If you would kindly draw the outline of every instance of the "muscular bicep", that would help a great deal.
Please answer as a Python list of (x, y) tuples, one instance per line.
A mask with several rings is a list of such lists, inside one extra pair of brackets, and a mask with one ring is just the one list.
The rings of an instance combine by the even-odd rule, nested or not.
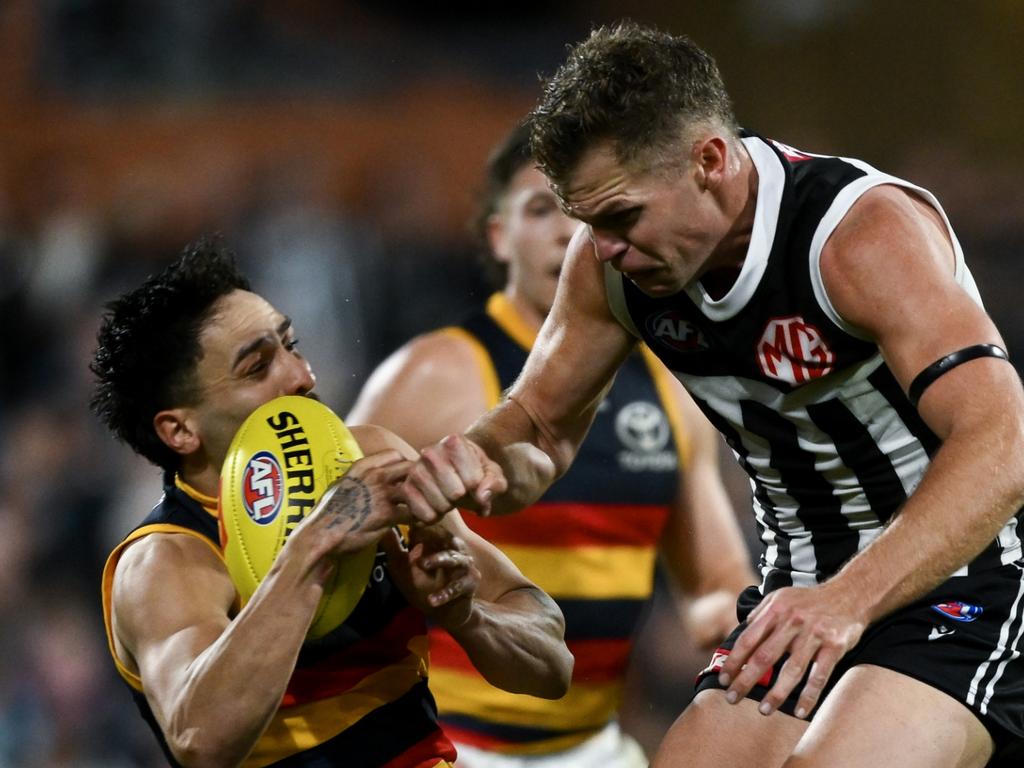
[(115, 639), (130, 669), (133, 665), (143, 681), (146, 693), (159, 719), (171, 709), (171, 702), (184, 685), (191, 663), (222, 634), (229, 624), (236, 597), (235, 589), (223, 564), (208, 544), (193, 536), (182, 534), (152, 534), (128, 548), (117, 567), (112, 594), (112, 617)]
[[(887, 363), (906, 392), (914, 379), (930, 365), (950, 353), (977, 344), (1005, 345), (997, 329), (983, 308), (955, 278), (955, 250), (939, 213), (917, 196), (891, 185), (871, 189), (856, 203), (824, 247), (821, 259), (822, 280), (829, 298), (839, 315), (877, 342)], [(954, 417), (963, 414), (963, 408), (950, 407), (974, 391), (1000, 391), (1011, 382), (1012, 369), (1004, 362), (987, 357), (960, 366), (936, 381), (921, 399), (921, 414), (941, 438), (948, 434)]]
[(492, 404), (481, 366), (481, 359), (474, 351), (471, 340), (452, 328), (417, 338), (390, 356), (371, 374), (346, 419), (347, 425), (372, 424), (387, 428), (415, 447), (420, 448), (435, 442), (450, 433), (463, 431)]

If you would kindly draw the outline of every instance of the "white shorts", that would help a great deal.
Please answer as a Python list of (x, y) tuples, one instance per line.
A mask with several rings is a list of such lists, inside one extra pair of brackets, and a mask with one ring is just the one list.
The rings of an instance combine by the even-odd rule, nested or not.
[(638, 742), (628, 735), (622, 732), (617, 722), (613, 721), (592, 737), (573, 748), (558, 752), (532, 755), (503, 754), (484, 750), (456, 742), (458, 756), (454, 768), (647, 768), (648, 760)]

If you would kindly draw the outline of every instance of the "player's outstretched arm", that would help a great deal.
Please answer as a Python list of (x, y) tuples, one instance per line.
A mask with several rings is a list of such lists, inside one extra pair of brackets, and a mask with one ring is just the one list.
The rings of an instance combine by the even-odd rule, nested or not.
[[(617, 370), (637, 342), (610, 313), (605, 293), (603, 267), (597, 260), (586, 229), (581, 227), (570, 242), (554, 303), (521, 374), (501, 403), (478, 419), (463, 435), (452, 435), (424, 449), (416, 470), (410, 473), (411, 484), (422, 493), (449, 493), (465, 489), (464, 496), (449, 497), (458, 507), (485, 513), (502, 514), (516, 511), (536, 501), (556, 478), (567, 470), (586, 435), (598, 407)], [(483, 466), (487, 459), (496, 462), (507, 482), (507, 488), (495, 488)]]
[[(347, 424), (373, 425), (386, 428), (414, 447), (425, 449), (425, 455), (434, 459), (433, 466), (422, 462), (414, 469), (417, 474), (406, 486), (411, 510), (423, 524), (434, 522), (454, 505), (485, 511), (490, 503), (485, 493), (502, 493), (506, 488), (503, 471), (477, 447), (456, 436), (442, 443), (444, 437), (464, 430), (493, 404), (498, 395), (489, 391), (469, 337), (451, 330), (442, 330), (415, 338), (387, 358), (371, 375), (346, 419)], [(545, 454), (534, 450), (531, 457), (543, 471), (551, 464)]]
[[(812, 672), (798, 702), (797, 712), (810, 712), (837, 661), (856, 643), (867, 625), (937, 585), (981, 552), (1024, 502), (1024, 392), (1015, 369), (1000, 357), (981, 357), (958, 366), (933, 381), (920, 398), (917, 411), (942, 442), (921, 482), (884, 532), (826, 584), (808, 589), (784, 589), (771, 593), (754, 612), (722, 671), (733, 697), (742, 697), (771, 664), (788, 651), (791, 656), (762, 706), (775, 709), (809, 668)], [(920, 373), (944, 356), (978, 344), (1005, 345), (989, 316), (954, 279), (954, 250), (937, 212), (912, 194), (889, 185), (866, 192), (839, 226), (822, 253), (821, 268), (826, 291), (838, 314), (877, 342), (890, 369), (906, 392)]]

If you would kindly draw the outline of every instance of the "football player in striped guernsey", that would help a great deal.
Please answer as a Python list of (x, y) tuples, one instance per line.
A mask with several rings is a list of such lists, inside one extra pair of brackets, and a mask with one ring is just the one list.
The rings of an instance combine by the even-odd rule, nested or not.
[[(556, 699), (566, 692), (573, 660), (563, 640), (564, 621), (557, 606), (491, 545), (466, 527), (443, 494), (424, 506), (440, 525), (410, 527), (408, 548), (394, 534), (395, 526), (414, 523), (399, 486), (417, 453), (387, 430), (364, 425), (351, 431), (365, 454), (295, 529), (251, 598), (243, 607), (220, 552), (217, 517), (220, 472), (230, 441), (251, 410), (282, 395), (312, 395), (316, 377), (300, 352), (292, 322), (252, 290), (221, 243), (205, 239), (187, 248), (178, 260), (108, 306), (91, 367), (98, 379), (92, 406), (116, 435), (164, 471), (164, 493), (150, 514), (113, 550), (103, 573), (103, 609), (111, 653), (142, 714), (156, 734), (171, 765), (372, 768), (441, 768), (454, 760), (454, 749), (439, 727), (429, 689), (426, 615), (447, 627), (486, 677), (503, 688)], [(342, 625), (314, 641), (305, 640), (335, 556), (378, 544), (377, 561), (358, 603)], [(503, 487), (500, 470), (489, 466), (491, 488)]]
[[(740, 591), (754, 582), (749, 557), (718, 472), (719, 439), (710, 424), (660, 362), (644, 348), (625, 359), (571, 468), (534, 506), (518, 515), (486, 518), (465, 515), (467, 525), (496, 545), (559, 604), (566, 618), (566, 640), (575, 658), (573, 682), (566, 697), (556, 701), (503, 692), (483, 680), (443, 628), (431, 629), (431, 689), (438, 702), (442, 725), (459, 750), (458, 765), (467, 768), (525, 768), (534, 766), (632, 768), (648, 764), (640, 745), (621, 731), (616, 720), (634, 633), (653, 589), (658, 554), (681, 597), (690, 637), (698, 646), (712, 648), (735, 626), (735, 601)], [(476, 227), (502, 287), (485, 306), (459, 324), (417, 337), (384, 361), (368, 381), (347, 421), (387, 426), (415, 446), (425, 446), (466, 427), (496, 403), (518, 374), (552, 303), (566, 248), (577, 223), (567, 217), (530, 156), (527, 127), (516, 127), (489, 159), (486, 189)]]
[(689, 40), (628, 22), (598, 29), (571, 50), (531, 113), (531, 147), (565, 210), (584, 224), (570, 244), (556, 299), (521, 375), (501, 403), (466, 431), (423, 450), (423, 461), (407, 480), (428, 496), (438, 486), (477, 492), (481, 450), (502, 464), (510, 487), (491, 502), (496, 513), (526, 507), (569, 467), (616, 372), (641, 339), (664, 361), (727, 440), (752, 482), (755, 515), (762, 538), (761, 582), (738, 600), (741, 623), (711, 658), (694, 698), (668, 733), (652, 763), (656, 766), (788, 766), (943, 768), (1012, 764), (1024, 733), (1024, 573), (1019, 525), (1024, 494), (1024, 393), (1000, 335), (984, 308), (951, 225), (933, 194), (857, 160), (811, 154), (739, 129), (714, 59)]

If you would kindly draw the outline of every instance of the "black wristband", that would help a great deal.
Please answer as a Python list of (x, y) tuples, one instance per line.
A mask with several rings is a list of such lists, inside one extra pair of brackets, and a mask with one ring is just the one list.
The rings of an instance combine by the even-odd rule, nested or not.
[(916, 376), (909, 388), (908, 397), (912, 405), (916, 408), (923, 393), (936, 379), (963, 363), (982, 357), (993, 357), (1007, 360), (1008, 356), (1006, 351), (1000, 347), (992, 344), (979, 344), (960, 349), (941, 358), (927, 367)]

